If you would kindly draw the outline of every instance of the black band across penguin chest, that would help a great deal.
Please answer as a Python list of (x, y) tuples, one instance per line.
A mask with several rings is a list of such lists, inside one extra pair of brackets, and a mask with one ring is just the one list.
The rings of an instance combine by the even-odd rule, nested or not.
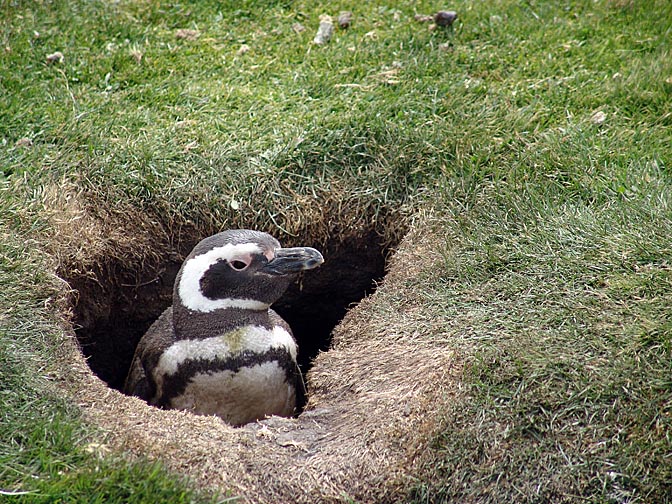
[(274, 348), (262, 353), (250, 351), (243, 351), (225, 359), (218, 358), (213, 360), (201, 359), (190, 359), (178, 365), (176, 373), (164, 376), (162, 390), (163, 390), (162, 401), (166, 404), (158, 404), (166, 407), (171, 400), (185, 393), (187, 386), (195, 376), (207, 374), (212, 375), (225, 371), (235, 374), (239, 373), (241, 369), (246, 368), (260, 367), (268, 363), (276, 363), (279, 368), (283, 370), (288, 379), (295, 376), (296, 367), (286, 349)]
[(271, 414), (290, 416), (294, 411), (297, 382), (300, 378), (296, 362), (296, 345), (290, 333), (283, 327), (244, 326), (214, 337), (179, 340), (175, 342), (162, 354), (154, 373), (158, 392), (154, 403), (160, 407), (190, 410), (202, 414), (215, 414), (235, 425), (245, 423)]

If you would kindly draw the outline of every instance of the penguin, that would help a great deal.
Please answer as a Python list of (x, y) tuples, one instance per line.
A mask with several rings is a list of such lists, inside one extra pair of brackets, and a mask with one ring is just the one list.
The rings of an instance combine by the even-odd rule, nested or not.
[(296, 360), (298, 348), (290, 327), (271, 307), (300, 272), (318, 267), (325, 261), (319, 251), (309, 247), (283, 248), (275, 238), (266, 233), (250, 230), (228, 230), (206, 238), (197, 244), (182, 264), (174, 283), (172, 303), (153, 324), (138, 343), (124, 386), (125, 394), (138, 397), (159, 408), (184, 410), (203, 415), (217, 415), (230, 425), (239, 426), (273, 415), (292, 416), (305, 397), (305, 389), (301, 373)]

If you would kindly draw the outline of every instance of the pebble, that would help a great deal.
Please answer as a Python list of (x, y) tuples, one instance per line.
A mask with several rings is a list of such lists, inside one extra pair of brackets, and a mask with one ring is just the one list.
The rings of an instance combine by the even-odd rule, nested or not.
[(48, 64), (51, 64), (62, 63), (64, 59), (64, 56), (62, 52), (58, 51), (55, 52), (46, 56), (46, 60)]
[(339, 14), (337, 21), (339, 28), (344, 29), (346, 29), (350, 27), (352, 21), (353, 13), (349, 11), (344, 11)]
[(451, 26), (457, 17), (457, 13), (454, 11), (440, 11), (435, 14), (433, 19), (437, 26), (442, 27), (447, 27)]
[(334, 26), (333, 21), (331, 16), (327, 15), (321, 15), (320, 20), (319, 28), (314, 38), (314, 43), (320, 45), (328, 43), (333, 35), (334, 30)]

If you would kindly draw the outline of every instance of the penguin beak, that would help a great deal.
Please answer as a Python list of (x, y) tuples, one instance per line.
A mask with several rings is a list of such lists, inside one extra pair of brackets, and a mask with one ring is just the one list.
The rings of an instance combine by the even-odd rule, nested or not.
[(308, 247), (296, 247), (294, 248), (280, 248), (275, 250), (275, 257), (263, 267), (260, 271), (267, 274), (277, 276), (289, 275), (316, 268), (324, 262), (323, 257), (320, 252), (315, 249)]

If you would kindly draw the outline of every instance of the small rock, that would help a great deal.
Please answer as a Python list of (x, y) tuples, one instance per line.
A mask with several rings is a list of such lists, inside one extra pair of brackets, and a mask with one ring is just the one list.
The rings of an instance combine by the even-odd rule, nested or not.
[(320, 45), (328, 43), (333, 35), (334, 29), (333, 21), (331, 16), (327, 15), (321, 15), (320, 20), (319, 28), (314, 38), (314, 43)]
[(352, 21), (353, 13), (349, 11), (344, 11), (339, 14), (337, 21), (339, 28), (344, 29), (346, 29), (350, 27)]
[(599, 110), (594, 113), (593, 114), (590, 119), (592, 123), (598, 125), (604, 123), (607, 117), (606, 113), (602, 112), (604, 111)]
[(242, 44), (236, 53), (239, 56), (241, 56), (245, 54), (251, 50), (250, 46), (246, 44)]
[(417, 14), (414, 17), (415, 20), (419, 22), (431, 22), (434, 20), (434, 16), (429, 15), (425, 15)]
[(457, 17), (457, 13), (454, 11), (439, 11), (434, 15), (433, 19), (436, 25), (440, 27), (450, 27), (453, 23)]
[(24, 137), (19, 139), (15, 142), (15, 146), (18, 147), (22, 147), (26, 148), (34, 146), (33, 145), (33, 140), (27, 137)]
[(59, 51), (57, 51), (53, 53), (46, 56), (46, 60), (48, 64), (51, 64), (62, 63), (64, 59), (64, 54)]
[(174, 36), (178, 39), (182, 39), (192, 41), (196, 39), (200, 36), (200, 32), (196, 30), (190, 29), (177, 29)]

